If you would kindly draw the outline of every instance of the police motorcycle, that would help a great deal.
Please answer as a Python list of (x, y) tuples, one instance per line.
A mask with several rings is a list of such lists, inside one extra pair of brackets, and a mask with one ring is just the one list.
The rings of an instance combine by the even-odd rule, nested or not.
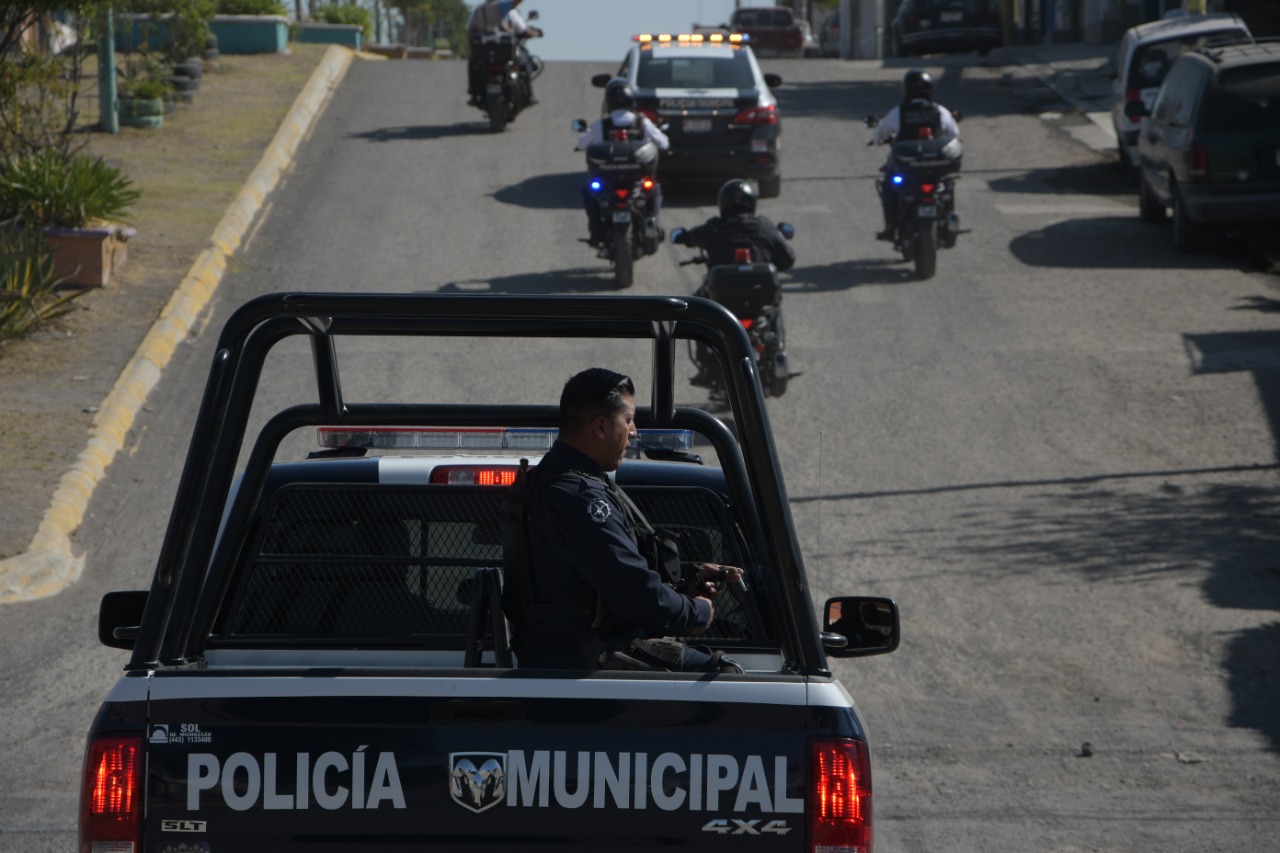
[[(589, 182), (587, 190), (591, 215), (595, 217), (601, 240), (598, 250), (600, 257), (609, 259), (613, 266), (616, 286), (623, 290), (633, 284), (635, 260), (656, 253), (664, 235), (657, 225), (659, 187), (656, 178), (659, 150), (653, 142), (631, 137), (625, 129), (610, 131), (604, 141), (588, 145), (585, 152)], [(572, 129), (579, 134), (589, 127), (583, 119), (574, 119)]]
[[(877, 193), (894, 192), (897, 196), (894, 246), (908, 263), (914, 262), (917, 278), (924, 280), (933, 277), (936, 271), (938, 248), (951, 249), (961, 233), (959, 216), (955, 211), (955, 182), (959, 177), (964, 147), (958, 138), (935, 139), (926, 127), (916, 139), (895, 139), (891, 142), (889, 161), (880, 168), (886, 178), (876, 183)], [(874, 128), (880, 121), (876, 115), (868, 115), (863, 122), (869, 128)], [(953, 115), (958, 122), (961, 116), (956, 110)]]
[[(756, 357), (757, 367), (766, 396), (779, 397), (786, 392), (790, 378), (800, 374), (791, 372), (785, 348), (785, 333), (781, 308), (782, 291), (777, 268), (771, 263), (758, 261), (751, 248), (737, 248), (735, 252), (735, 263), (711, 266), (704, 276), (702, 286), (696, 295), (704, 296), (722, 305), (736, 317), (744, 328)], [(710, 384), (713, 399), (724, 395), (718, 366), (703, 346), (690, 340), (688, 352), (700, 375), (712, 377)], [(697, 256), (680, 262), (681, 266), (709, 263), (705, 251), (700, 248)], [(779, 222), (777, 228), (788, 241), (793, 238), (796, 229), (790, 223)], [(671, 241), (675, 244), (684, 243), (686, 230), (681, 227), (672, 230)]]
[[(477, 106), (488, 115), (491, 132), (500, 133), (523, 110), (530, 106), (531, 81), (540, 75), (544, 69), (543, 60), (525, 50), (524, 43), (532, 35), (503, 31), (472, 34), (470, 40), (472, 61), (480, 64), (485, 93)], [(527, 15), (529, 22), (540, 17), (536, 10)], [(529, 80), (523, 78), (527, 72)]]

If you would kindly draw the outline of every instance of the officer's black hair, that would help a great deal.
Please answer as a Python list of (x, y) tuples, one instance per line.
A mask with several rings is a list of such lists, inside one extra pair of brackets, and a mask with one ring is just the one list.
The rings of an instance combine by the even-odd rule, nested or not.
[(569, 379), (562, 391), (559, 414), (560, 420), (559, 428), (562, 434), (570, 434), (600, 416), (610, 417), (625, 408), (624, 397), (634, 397), (635, 389), (633, 381), (626, 375), (601, 367), (593, 367), (580, 372)]

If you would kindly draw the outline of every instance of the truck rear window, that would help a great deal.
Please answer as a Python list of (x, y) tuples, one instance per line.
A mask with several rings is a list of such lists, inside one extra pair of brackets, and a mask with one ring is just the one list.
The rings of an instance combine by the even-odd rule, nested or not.
[[(239, 572), (239, 583), (209, 647), (217, 647), (219, 638), (243, 645), (246, 641), (344, 643), (409, 641), (425, 649), (464, 649), (476, 570), (503, 566), (498, 512), (504, 490), (482, 487), (296, 483), (279, 489), (266, 505), (256, 537)], [(722, 499), (702, 487), (628, 487), (628, 493), (656, 526), (670, 533), (679, 543), (683, 560), (747, 565), (743, 547)], [(764, 640), (764, 632), (752, 601), (721, 595), (713, 628), (701, 640)]]

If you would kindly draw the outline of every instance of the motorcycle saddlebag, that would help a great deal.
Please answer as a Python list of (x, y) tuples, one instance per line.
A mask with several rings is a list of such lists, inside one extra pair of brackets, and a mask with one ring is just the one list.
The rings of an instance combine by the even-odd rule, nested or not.
[(512, 33), (499, 32), (495, 33), (472, 34), (471, 39), (471, 55), (487, 65), (499, 65), (503, 66), (514, 60), (516, 48), (516, 36)]
[(776, 267), (770, 263), (755, 263), (740, 265), (719, 265), (711, 267), (708, 273), (706, 290), (709, 298), (719, 303), (740, 319), (753, 319), (761, 315), (767, 306), (776, 305), (780, 300), (781, 293)]
[(942, 140), (928, 139), (895, 142), (892, 146), (891, 153), (892, 162), (895, 168), (922, 178), (937, 178), (960, 171), (964, 148), (958, 139)]
[(646, 140), (610, 140), (591, 144), (586, 149), (587, 170), (593, 175), (607, 176), (616, 184), (620, 185), (633, 183), (643, 177), (652, 177), (656, 172), (658, 157), (658, 149), (653, 143)]

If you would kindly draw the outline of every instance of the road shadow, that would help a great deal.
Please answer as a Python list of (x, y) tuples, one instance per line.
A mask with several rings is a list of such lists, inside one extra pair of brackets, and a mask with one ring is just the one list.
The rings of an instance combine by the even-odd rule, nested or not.
[(1063, 194), (1095, 195), (1136, 199), (1136, 187), (1124, 178), (1117, 164), (1111, 160), (1069, 166), (1034, 169), (989, 180), (988, 185), (994, 192), (1042, 195)]
[(484, 279), (474, 279), (449, 282), (439, 287), (436, 292), (441, 293), (511, 294), (518, 295), (548, 295), (568, 293), (590, 293), (613, 292), (617, 290), (611, 266), (603, 262), (600, 266), (571, 268), (538, 273), (528, 273)]
[(916, 281), (913, 267), (898, 257), (842, 261), (826, 265), (796, 267), (787, 272), (783, 284), (784, 293), (799, 296), (803, 295), (847, 290), (866, 285), (881, 285), (904, 284)]
[(542, 210), (563, 209), (581, 210), (583, 206), (581, 190), (586, 181), (585, 172), (569, 172), (534, 176), (495, 192), (491, 195), (496, 201), (525, 208)]
[(1254, 268), (1255, 264), (1241, 255), (1241, 248), (1233, 240), (1214, 239), (1204, 253), (1182, 253), (1174, 250), (1169, 226), (1142, 223), (1135, 215), (1131, 217), (1098, 217), (1067, 220), (1042, 229), (1021, 234), (1010, 241), (1009, 248), (1014, 257), (1027, 266), (1085, 269), (1209, 269), (1227, 266), (1246, 270)]
[(447, 125), (419, 125), (381, 128), (347, 135), (348, 139), (363, 139), (373, 142), (390, 142), (434, 140), (459, 136), (488, 135), (489, 131), (487, 125), (475, 124), (451, 124)]
[(884, 114), (901, 100), (901, 86), (895, 81), (829, 81), (787, 83), (774, 91), (784, 123), (792, 116), (825, 119), (849, 123), (850, 131), (863, 132), (862, 118), (869, 113)]

